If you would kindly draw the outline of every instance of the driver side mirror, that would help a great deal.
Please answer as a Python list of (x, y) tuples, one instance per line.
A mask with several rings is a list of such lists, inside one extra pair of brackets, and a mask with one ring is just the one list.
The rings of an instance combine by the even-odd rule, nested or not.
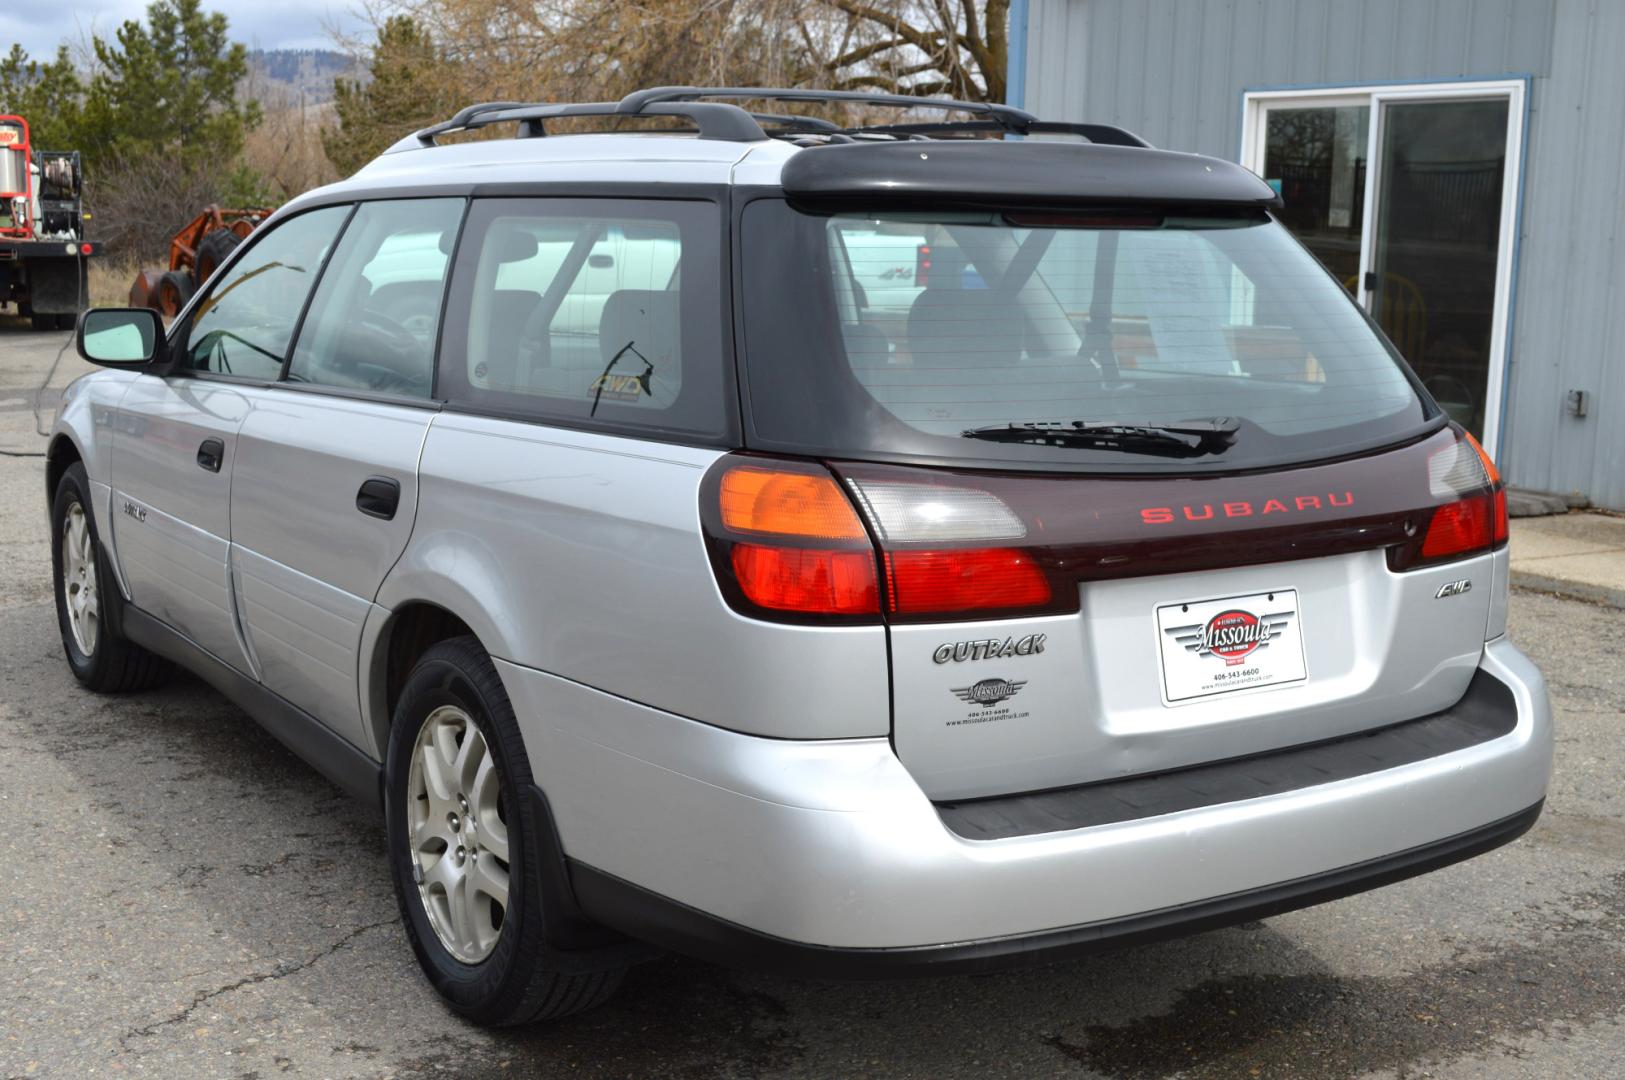
[(77, 352), (85, 359), (97, 365), (119, 368), (138, 367), (151, 363), (157, 355), (163, 339), (163, 327), (159, 313), (149, 308), (103, 308), (85, 310), (79, 317), (76, 335)]

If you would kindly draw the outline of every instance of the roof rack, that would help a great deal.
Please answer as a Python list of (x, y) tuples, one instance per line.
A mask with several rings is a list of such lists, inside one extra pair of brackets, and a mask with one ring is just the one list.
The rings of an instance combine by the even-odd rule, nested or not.
[[(763, 124), (840, 141), (839, 136), (920, 138), (969, 136), (983, 131), (1011, 134), (1070, 134), (1101, 144), (1142, 147), (1150, 145), (1128, 131), (1108, 125), (1044, 121), (1024, 110), (1005, 104), (868, 92), (790, 88), (747, 88), (670, 86), (636, 91), (615, 102), (531, 104), (500, 101), (469, 105), (447, 120), (417, 132), (414, 137), (419, 146), (433, 146), (441, 135), (508, 122), (519, 123), (519, 137), (545, 137), (547, 120), (589, 116), (620, 117), (678, 116), (693, 122), (701, 139), (755, 143), (769, 138)], [(972, 113), (978, 120), (848, 127), (817, 117), (750, 112), (733, 104), (704, 101), (702, 97), (813, 103), (840, 103), (907, 109), (925, 108)]]

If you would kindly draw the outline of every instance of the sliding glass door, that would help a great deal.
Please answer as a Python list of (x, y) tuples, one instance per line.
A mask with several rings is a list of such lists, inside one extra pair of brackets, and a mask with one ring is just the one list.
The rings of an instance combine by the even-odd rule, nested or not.
[(1524, 83), (1506, 82), (1260, 93), (1248, 94), (1243, 160), (1281, 193), (1285, 205), (1278, 216), (1373, 316), (1443, 408), (1495, 451), (1499, 438), (1510, 289), (1512, 236), (1522, 131)]

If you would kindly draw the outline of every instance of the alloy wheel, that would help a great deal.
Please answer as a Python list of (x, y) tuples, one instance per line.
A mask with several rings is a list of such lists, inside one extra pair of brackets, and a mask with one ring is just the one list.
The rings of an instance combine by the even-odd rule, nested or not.
[(89, 521), (82, 505), (75, 501), (64, 516), (61, 550), (61, 582), (70, 631), (81, 654), (87, 657), (93, 656), (99, 637), (99, 600), (97, 571)]
[(421, 726), (412, 754), (407, 795), (408, 825), (414, 876), (424, 909), (441, 945), (459, 962), (475, 965), (488, 957), (498, 942), (509, 902), (509, 848), (501, 777), (484, 735), (461, 707), (446, 705), (434, 709)]

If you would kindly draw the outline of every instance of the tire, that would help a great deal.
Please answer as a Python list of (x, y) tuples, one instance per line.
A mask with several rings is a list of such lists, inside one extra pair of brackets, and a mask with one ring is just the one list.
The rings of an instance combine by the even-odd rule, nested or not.
[[(542, 827), (529, 794), (532, 776), (513, 709), (491, 660), (473, 637), (464, 636), (432, 645), (412, 670), (393, 716), (385, 772), (385, 807), (390, 866), (407, 936), (428, 979), (453, 1010), (479, 1025), (505, 1026), (561, 1017), (603, 1004), (618, 986), (625, 968), (570, 973), (549, 967), (536, 836)], [(474, 881), (495, 888), (505, 880), (506, 898), (499, 917), (495, 893), (476, 888), (466, 903), (458, 902)]]
[(78, 316), (74, 313), (64, 313), (55, 315), (55, 329), (60, 330), (75, 330)]
[(194, 286), (190, 275), (184, 271), (170, 270), (161, 275), (153, 293), (152, 301), (157, 310), (163, 315), (171, 318), (178, 314), (193, 294)]
[[(69, 666), (77, 679), (89, 689), (103, 693), (121, 693), (149, 688), (163, 681), (173, 671), (169, 663), (128, 640), (108, 624), (105, 614), (119, 601), (91, 510), (88, 479), (81, 463), (70, 465), (58, 484), (52, 510), (52, 564), (59, 629)], [(93, 607), (94, 619), (84, 618)]]
[(241, 238), (226, 228), (218, 228), (205, 235), (198, 245), (195, 257), (195, 286), (200, 287), (226, 259), (230, 256), (241, 243)]

